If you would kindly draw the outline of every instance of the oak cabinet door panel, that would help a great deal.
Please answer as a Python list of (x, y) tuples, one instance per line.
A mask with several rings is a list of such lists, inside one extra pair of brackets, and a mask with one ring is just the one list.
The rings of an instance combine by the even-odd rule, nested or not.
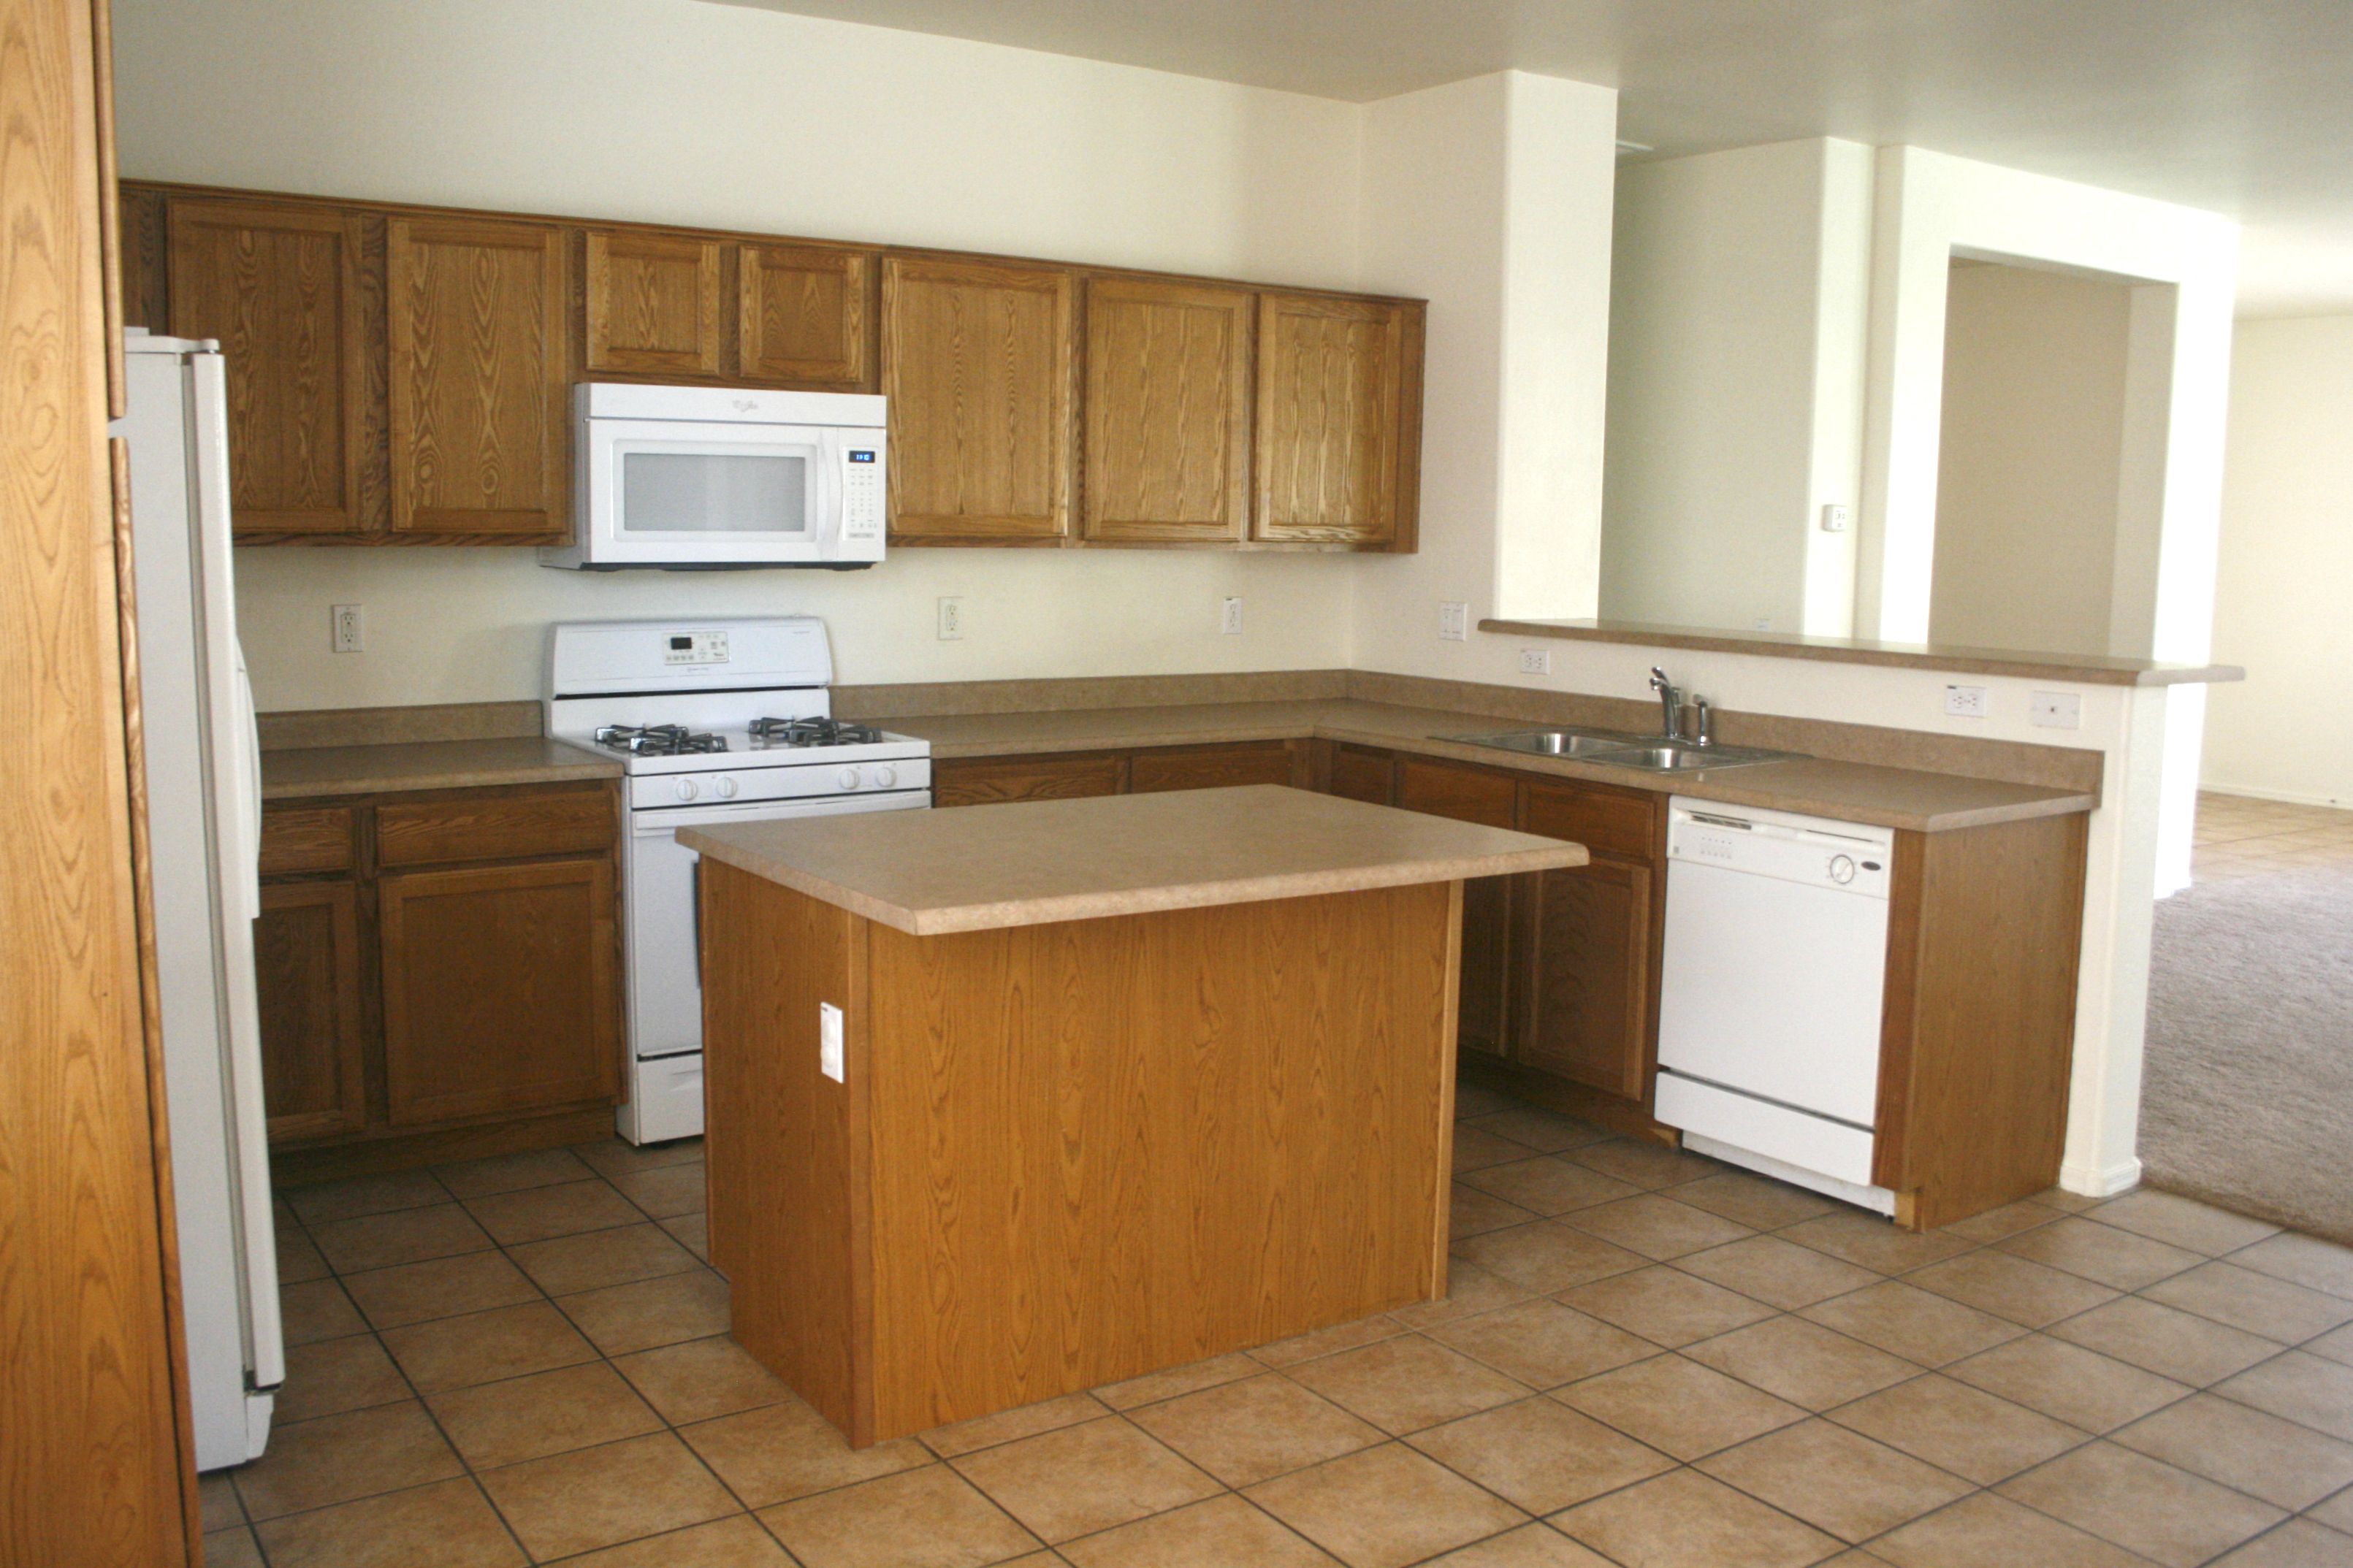
[(1523, 1065), (1564, 1077), (1614, 1095), (1641, 1101), (1646, 1089), (1655, 879), (1651, 866), (1598, 855), (1585, 867), (1544, 872), (1536, 878), (1526, 978), (1527, 994), (1516, 1059)]
[(388, 225), (392, 529), (403, 533), (560, 537), (568, 531), (569, 378), (563, 325), (565, 274), (563, 230), (552, 226), (470, 220), (396, 218)]
[(1080, 798), (1124, 793), (1125, 785), (1124, 765), (1121, 756), (1098, 754), (1074, 757), (1045, 756), (997, 759), (952, 760), (934, 763), (934, 805), (942, 807), (1032, 800)]
[(1058, 540), (1070, 533), (1074, 292), (1072, 275), (1060, 268), (892, 257), (883, 266), (882, 372), (889, 405), (892, 537), (911, 540)]
[(386, 1089), (390, 1121), (402, 1126), (615, 1100), (619, 1065), (612, 865), (599, 858), (385, 875), (379, 885)]
[(868, 253), (807, 247), (744, 244), (738, 247), (738, 374), (744, 378), (845, 389), (867, 388), (871, 382), (870, 297), (875, 259)]
[(364, 527), (360, 499), (364, 344), (359, 262), (363, 234), (360, 215), (290, 204), (174, 197), (168, 207), (169, 331), (177, 336), (220, 341), (227, 383), (232, 524), (242, 534), (330, 534), (359, 532)]
[(1136, 752), (1130, 760), (1130, 791), (1137, 793), (1262, 784), (1291, 784), (1294, 775), (1294, 760), (1291, 746), (1279, 741), (1196, 748), (1148, 749)]
[(359, 1131), (366, 1121), (356, 886), (347, 880), (264, 885), (253, 933), (268, 1139), (274, 1142)]
[(722, 374), (721, 316), (721, 242), (678, 235), (590, 232), (586, 237), (586, 361), (588, 371), (714, 377)]
[(1250, 416), (1248, 402), (1254, 297), (1249, 290), (1148, 280), (1098, 279), (1088, 283), (1083, 531), (1089, 539), (1160, 542), (1230, 542), (1245, 538), (1249, 522)]
[(1385, 301), (1268, 293), (1260, 300), (1254, 537), (1264, 541), (1370, 544), (1390, 542), (1398, 534), (1406, 412), (1406, 318), (1403, 307)]
[(1335, 747), (1331, 762), (1330, 790), (1335, 795), (1374, 804), (1389, 805), (1394, 791), (1395, 760), (1392, 753), (1344, 744)]
[[(1458, 1037), (1462, 1047), (1501, 1056), (1505, 1051), (1512, 1003), (1512, 931), (1516, 877), (1469, 879), (1464, 881), (1461, 984)], [(1518, 786), (1512, 775), (1440, 761), (1406, 757), (1396, 762), (1396, 805), (1402, 808), (1492, 826), (1512, 826)]]

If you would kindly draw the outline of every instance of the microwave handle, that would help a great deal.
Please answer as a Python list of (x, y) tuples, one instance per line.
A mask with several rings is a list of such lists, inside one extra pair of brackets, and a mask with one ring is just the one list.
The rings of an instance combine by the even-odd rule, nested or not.
[(820, 442), (820, 462), (824, 471), (821, 486), (823, 526), (817, 531), (829, 547), (839, 545), (846, 529), (846, 481), (844, 476), (847, 444), (841, 430), (828, 427), (822, 431)]

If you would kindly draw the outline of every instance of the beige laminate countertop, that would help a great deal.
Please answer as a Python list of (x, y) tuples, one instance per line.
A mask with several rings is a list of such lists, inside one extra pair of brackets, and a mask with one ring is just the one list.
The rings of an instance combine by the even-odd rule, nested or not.
[(1937, 773), (1811, 758), (1668, 774), (1587, 762), (1536, 757), (1451, 742), (1440, 737), (1542, 729), (1531, 721), (1347, 700), (1324, 700), (892, 718), (881, 721), (887, 730), (930, 740), (936, 760), (1146, 746), (1319, 738), (1379, 747), (1515, 770), (1901, 829), (1939, 831), (2090, 810), (2098, 804), (2094, 794)]
[(680, 829), (678, 842), (703, 855), (912, 934), (922, 936), (1360, 890), (1578, 866), (1588, 858), (1577, 844), (1270, 784), (1229, 788), (974, 806), (949, 811), (900, 811)]
[(619, 777), (622, 764), (556, 741), (533, 737), (298, 748), (261, 753), (262, 798), (266, 801)]

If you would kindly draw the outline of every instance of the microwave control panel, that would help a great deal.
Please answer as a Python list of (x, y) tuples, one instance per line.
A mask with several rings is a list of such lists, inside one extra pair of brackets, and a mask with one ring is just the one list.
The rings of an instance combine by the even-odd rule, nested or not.
[(885, 503), (881, 447), (852, 446), (844, 449), (843, 536), (849, 540), (877, 540), (882, 535)]

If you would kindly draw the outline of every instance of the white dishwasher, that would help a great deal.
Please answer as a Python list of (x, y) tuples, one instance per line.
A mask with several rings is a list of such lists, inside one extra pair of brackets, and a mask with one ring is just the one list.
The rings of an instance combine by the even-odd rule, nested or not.
[(1656, 1119), (1684, 1132), (1687, 1148), (1891, 1214), (1894, 1194), (1872, 1184), (1894, 834), (1878, 827), (1675, 797), (1671, 803), (1656, 1103)]

